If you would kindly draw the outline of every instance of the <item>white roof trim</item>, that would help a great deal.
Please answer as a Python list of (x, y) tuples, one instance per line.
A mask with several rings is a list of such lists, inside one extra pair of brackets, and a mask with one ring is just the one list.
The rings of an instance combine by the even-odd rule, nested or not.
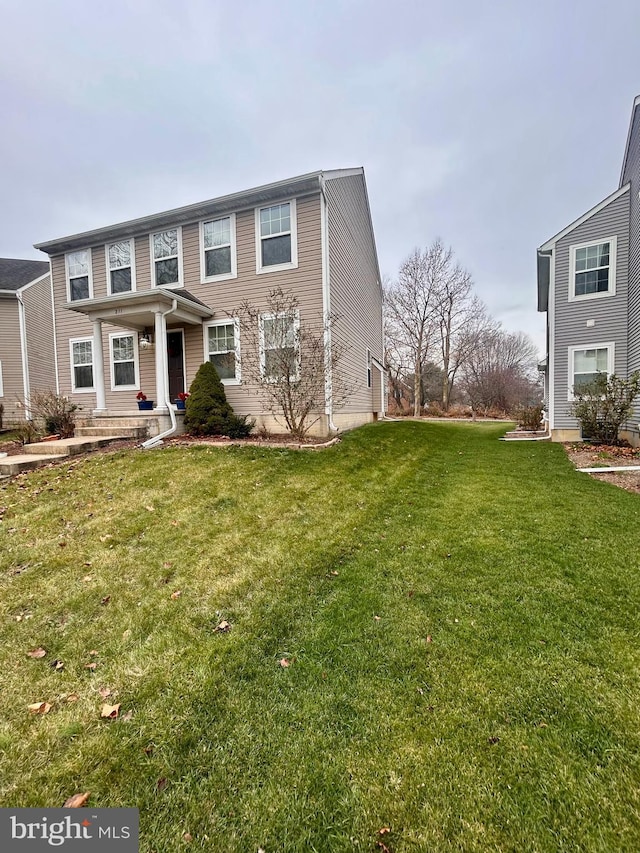
[(48, 271), (39, 277), (18, 288), (17, 293), (22, 293), (33, 285), (42, 281), (50, 276), (50, 271)]
[(586, 221), (606, 207), (609, 204), (629, 191), (631, 185), (627, 184), (617, 190), (603, 200), (595, 206), (539, 247), (538, 251), (547, 251), (554, 248), (557, 242)]
[(640, 103), (640, 95), (634, 99), (629, 127), (622, 164), (619, 185), (621, 186), (624, 175), (629, 149), (631, 139), (631, 135), (634, 122), (636, 108)]

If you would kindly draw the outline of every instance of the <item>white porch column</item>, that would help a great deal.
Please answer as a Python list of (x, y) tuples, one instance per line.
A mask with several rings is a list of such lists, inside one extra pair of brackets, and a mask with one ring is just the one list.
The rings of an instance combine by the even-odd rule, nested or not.
[(156, 384), (156, 402), (155, 411), (167, 412), (166, 398), (167, 394), (167, 375), (166, 352), (166, 319), (162, 312), (155, 312), (155, 324), (154, 329)]
[(105, 380), (104, 365), (102, 342), (102, 322), (99, 320), (93, 320), (93, 356), (94, 362), (93, 369), (96, 394), (96, 407), (94, 414), (102, 414), (106, 412)]

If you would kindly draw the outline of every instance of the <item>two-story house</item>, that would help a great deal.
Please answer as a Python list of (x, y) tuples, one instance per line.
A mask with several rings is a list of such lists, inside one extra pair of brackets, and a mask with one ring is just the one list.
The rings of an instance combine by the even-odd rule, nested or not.
[(31, 393), (38, 391), (56, 391), (55, 356), (53, 329), (51, 282), (48, 262), (8, 258), (0, 258), (0, 403), (3, 408), (3, 424), (8, 426), (19, 424), (30, 414), (29, 406)]
[[(581, 439), (579, 423), (570, 413), (574, 392), (601, 372), (626, 377), (640, 366), (640, 95), (634, 102), (619, 184), (616, 190), (539, 247), (537, 252), (538, 268), (538, 311), (547, 312), (547, 356), (544, 364), (545, 398), (549, 429), (553, 440), (568, 441)], [(634, 444), (640, 443), (637, 412), (622, 434)]]
[(276, 422), (242, 372), (243, 352), (255, 337), (239, 322), (236, 312), (244, 300), (266, 311), (268, 292), (280, 288), (298, 299), (300, 324), (338, 316), (330, 342), (349, 345), (342, 368), (352, 380), (353, 392), (340, 410), (333, 405), (331, 375), (326, 375), (325, 396), (313, 430), (319, 435), (371, 421), (384, 411), (384, 385), (381, 281), (363, 168), (313, 173), (37, 245), (51, 257), (59, 388), (88, 414), (116, 417), (137, 414), (136, 397), (141, 390), (155, 403), (148, 421), (151, 436), (169, 427), (169, 410), (180, 392), (187, 391), (201, 362), (209, 360), (217, 367), (230, 403), (238, 415), (248, 414), (272, 431), (282, 431), (282, 420)]

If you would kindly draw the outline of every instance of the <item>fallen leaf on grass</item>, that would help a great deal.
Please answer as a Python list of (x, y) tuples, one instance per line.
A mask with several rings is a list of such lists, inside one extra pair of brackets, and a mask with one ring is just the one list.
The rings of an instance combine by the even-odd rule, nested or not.
[(50, 665), (53, 668), (57, 671), (61, 671), (64, 667), (64, 663), (61, 659), (57, 659), (53, 661), (52, 661)]
[(177, 520), (173, 520), (170, 522), (172, 526), (176, 527), (180, 524), (179, 523)]
[(110, 705), (105, 703), (102, 707), (101, 712), (101, 718), (110, 719), (115, 719), (119, 716), (120, 702), (114, 705)]
[(373, 617), (375, 621), (381, 621), (381, 617), (377, 615), (373, 615), (375, 616)]
[(112, 693), (111, 689), (107, 687), (101, 687), (98, 692), (101, 697), (101, 698), (105, 699), (109, 697)]
[(133, 716), (133, 711), (129, 710), (121, 717), (121, 721), (124, 722), (130, 722)]
[(64, 802), (63, 808), (79, 808), (84, 806), (87, 802), (90, 796), (90, 792), (86, 792), (73, 795)]
[(40, 659), (46, 656), (46, 650), (41, 647), (35, 649), (28, 652), (27, 653), (28, 656), (34, 659)]
[(382, 827), (378, 832), (379, 835), (383, 835), (391, 832), (390, 827)]
[(172, 592), (171, 597), (172, 600), (177, 600), (181, 595), (181, 591), (179, 590)]
[(286, 668), (290, 666), (290, 662), (288, 658), (284, 658), (280, 659), (279, 663), (282, 668)]
[(69, 702), (74, 702), (78, 701), (79, 697), (80, 696), (76, 693), (71, 693), (66, 697), (66, 701)]
[(151, 512), (155, 511), (154, 510), (154, 507), (150, 505), (149, 505), (144, 508), (148, 511)]
[(99, 538), (101, 542), (105, 542), (113, 537), (112, 536), (111, 534), (107, 534), (105, 535), (101, 535)]
[(155, 749), (155, 744), (151, 743), (150, 742), (143, 750), (145, 754), (149, 756), (152, 755)]
[(46, 714), (50, 711), (52, 706), (46, 702), (36, 702), (28, 705), (28, 709), (30, 713), (37, 714)]
[(98, 655), (98, 651), (94, 649), (92, 650), (89, 651), (90, 656), (94, 656)]
[(82, 582), (88, 583), (86, 582), (91, 582), (93, 578), (89, 575), (87, 575), (82, 578)]
[(168, 782), (167, 778), (163, 777), (157, 780), (156, 787), (158, 791), (163, 791), (167, 786)]
[(427, 643), (432, 643), (432, 639), (431, 635), (427, 635), (426, 640)]
[(228, 632), (231, 630), (231, 626), (229, 622), (225, 620), (223, 620), (216, 626), (215, 630), (218, 632)]
[(384, 852), (382, 853), (391, 853), (390, 848), (387, 847), (382, 841), (378, 840), (377, 842), (376, 840), (376, 846)]
[(90, 670), (95, 670), (97, 666), (97, 663), (95, 662), (91, 662), (86, 664), (85, 663), (85, 668), (86, 668)]
[(184, 841), (189, 843), (193, 841), (193, 838), (191, 834), (187, 832), (185, 832), (182, 837)]
[(492, 745), (494, 745), (500, 742), (500, 738), (496, 736), (493, 736), (488, 738), (488, 743)]
[(106, 605), (110, 602), (111, 598), (111, 597), (109, 594), (101, 599), (101, 605), (105, 606)]
[(333, 570), (329, 573), (333, 576), (338, 576), (340, 572)]

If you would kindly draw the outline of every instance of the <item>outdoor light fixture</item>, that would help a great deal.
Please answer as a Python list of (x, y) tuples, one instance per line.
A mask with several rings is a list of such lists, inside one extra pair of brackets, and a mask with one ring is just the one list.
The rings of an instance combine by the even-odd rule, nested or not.
[(139, 349), (149, 349), (153, 346), (151, 336), (146, 328), (141, 334), (139, 338)]

